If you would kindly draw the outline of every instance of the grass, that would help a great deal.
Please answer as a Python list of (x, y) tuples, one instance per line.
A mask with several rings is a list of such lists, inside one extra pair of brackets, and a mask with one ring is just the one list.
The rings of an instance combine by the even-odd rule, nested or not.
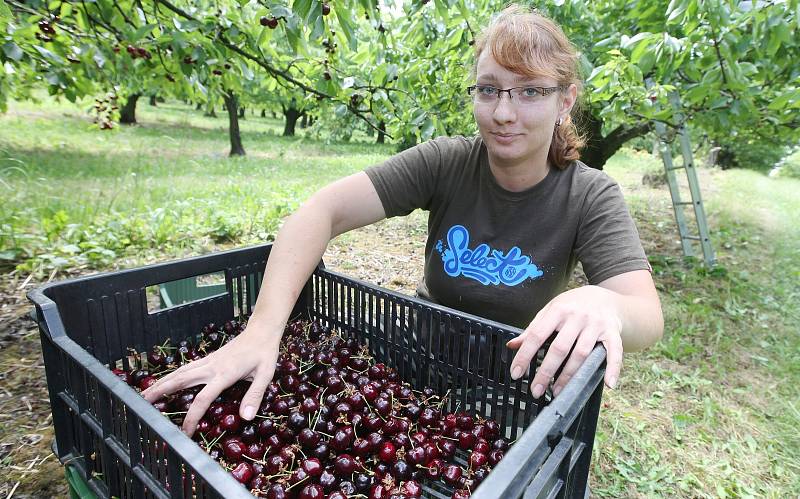
[(242, 158), (228, 158), (227, 120), (204, 118), (185, 105), (164, 103), (153, 109), (143, 102), (139, 107), (139, 118), (145, 125), (103, 133), (89, 131), (90, 123), (80, 109), (58, 106), (16, 105), (5, 118), (0, 136), (0, 188), (5, 187), (6, 201), (0, 220), (0, 245), (5, 262), (41, 272), (67, 267), (103, 267), (145, 251), (150, 257), (164, 252), (165, 247), (197, 252), (222, 242), (250, 242), (269, 239), (276, 231), (281, 219), (318, 188), (339, 177), (358, 171), (386, 156), (391, 148), (362, 143), (322, 143), (303, 131), (296, 137), (281, 137), (279, 121), (250, 116), (242, 123), (242, 137), (249, 154)]
[[(661, 167), (651, 156), (626, 149), (611, 160), (606, 169), (622, 186), (652, 263), (666, 318), (665, 339), (646, 352), (627, 355), (619, 388), (605, 393), (592, 464), (592, 492), (597, 497), (800, 497), (800, 336), (798, 332), (800, 288), (800, 179), (772, 178), (746, 170), (699, 170), (705, 203), (719, 265), (713, 270), (681, 256), (667, 188), (642, 185), (642, 176)], [(0, 118), (0, 188), (6, 199), (0, 217), (0, 251), (17, 281), (32, 273), (40, 281), (56, 271), (70, 273), (135, 265), (269, 239), (285, 216), (313, 191), (333, 179), (355, 172), (388, 156), (393, 148), (363, 143), (327, 143), (313, 136), (281, 137), (279, 121), (248, 116), (242, 125), (247, 158), (228, 158), (224, 119), (203, 118), (186, 106), (170, 102), (152, 110), (144, 101), (139, 107), (140, 126), (107, 133), (89, 130), (82, 108), (49, 102), (45, 105), (13, 104), (10, 113)], [(35, 334), (2, 351), (4, 365), (28, 365), (35, 352)], [(407, 238), (424, 241), (425, 217), (412, 216)], [(4, 422), (1, 441), (17, 442), (26, 432)], [(22, 491), (42, 490), (24, 473), (14, 473)], [(344, 237), (347, 245), (367, 236), (355, 232)], [(19, 368), (7, 377), (10, 387), (18, 374), (31, 372)], [(7, 285), (6, 295), (21, 294)]]

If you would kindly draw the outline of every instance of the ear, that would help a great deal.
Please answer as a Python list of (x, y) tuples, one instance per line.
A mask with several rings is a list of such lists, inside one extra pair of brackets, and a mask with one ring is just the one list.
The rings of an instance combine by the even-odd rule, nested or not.
[(570, 113), (577, 100), (577, 86), (574, 84), (570, 84), (568, 88), (562, 93), (561, 106), (559, 113), (559, 117), (566, 118)]

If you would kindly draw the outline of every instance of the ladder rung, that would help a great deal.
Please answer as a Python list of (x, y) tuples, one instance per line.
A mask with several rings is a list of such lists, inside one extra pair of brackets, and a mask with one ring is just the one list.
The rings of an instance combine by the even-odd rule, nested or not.
[(689, 235), (685, 235), (687, 236), (683, 236), (682, 235), (683, 239), (697, 240), (701, 240), (701, 237), (697, 236)]
[(667, 171), (671, 171), (675, 170), (684, 169), (684, 166), (675, 166), (671, 167), (667, 167), (666, 169)]
[(676, 205), (691, 205), (695, 203), (692, 201), (681, 201), (673, 203)]

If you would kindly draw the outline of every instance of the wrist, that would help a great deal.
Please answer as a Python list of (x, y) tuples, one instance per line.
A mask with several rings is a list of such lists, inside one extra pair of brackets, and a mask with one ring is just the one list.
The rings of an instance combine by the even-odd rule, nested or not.
[(256, 339), (257, 341), (266, 342), (273, 345), (279, 344), (284, 331), (284, 325), (266, 319), (262, 319), (255, 316), (251, 316), (244, 331), (241, 334), (247, 337)]

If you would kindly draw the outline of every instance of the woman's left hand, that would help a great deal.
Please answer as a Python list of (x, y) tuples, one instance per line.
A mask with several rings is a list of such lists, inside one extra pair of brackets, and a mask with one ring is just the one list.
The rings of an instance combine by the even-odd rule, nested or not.
[(554, 331), (558, 332), (531, 383), (531, 391), (534, 397), (541, 397), (558, 369), (569, 355), (559, 377), (554, 384), (553, 392), (556, 396), (574, 375), (598, 342), (604, 344), (607, 354), (605, 382), (609, 388), (614, 388), (620, 374), (623, 352), (622, 333), (622, 321), (614, 291), (599, 286), (588, 285), (561, 293), (548, 303), (537, 315), (521, 335), (506, 343), (509, 348), (518, 350), (511, 364), (511, 379), (518, 379), (528, 370), (539, 349)]

